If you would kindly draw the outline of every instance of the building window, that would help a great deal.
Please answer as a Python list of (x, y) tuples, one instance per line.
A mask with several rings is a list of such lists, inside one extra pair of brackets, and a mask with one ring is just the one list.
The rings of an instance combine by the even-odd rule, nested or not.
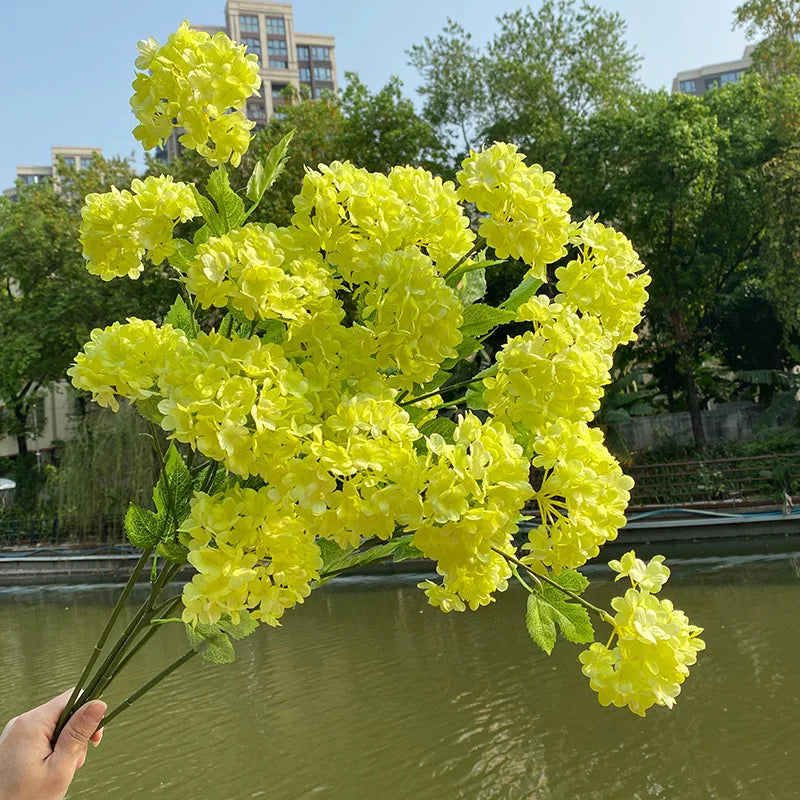
[(715, 76), (710, 78), (706, 78), (704, 82), (706, 91), (719, 87), (720, 83), (719, 82), (719, 76)]
[(308, 46), (297, 46), (296, 50), (297, 52), (297, 57), (298, 61), (308, 62), (310, 59), (310, 52)]
[(314, 67), (313, 73), (315, 80), (320, 81), (332, 81), (332, 72), (331, 68), (327, 67)]
[(266, 120), (266, 115), (265, 108), (263, 102), (248, 102), (247, 107), (247, 117), (253, 120)]
[(311, 48), (312, 57), (314, 61), (330, 61), (330, 49), (331, 48), (327, 47), (316, 46)]
[(272, 69), (288, 69), (288, 62), (284, 60), (270, 58), (269, 61), (269, 67)]
[(680, 81), (680, 91), (684, 93), (692, 94), (696, 94), (696, 83), (694, 79), (688, 80)]
[(283, 17), (266, 17), (265, 19), (267, 31), (268, 34), (281, 35), (285, 35), (285, 25)]
[(277, 40), (270, 39), (268, 42), (268, 51), (270, 55), (284, 58), (288, 57), (287, 45), (285, 39)]
[(255, 37), (242, 37), (242, 43), (246, 45), (248, 51), (257, 55), (260, 64), (262, 52), (260, 39)]
[(299, 79), (302, 81), (310, 82), (311, 78), (311, 69), (308, 67), (299, 67)]
[(20, 178), (24, 184), (29, 185), (38, 183), (41, 177), (37, 175), (21, 175)]
[(76, 166), (76, 161), (75, 157), (71, 156), (62, 156), (63, 160), (66, 167), (73, 168)]
[(720, 85), (725, 85), (731, 83), (737, 83), (743, 71), (734, 71), (721, 74), (720, 79)]
[(254, 33), (259, 33), (259, 24), (258, 17), (253, 15), (240, 15), (239, 19), (240, 21), (240, 28), (241, 32)]
[(94, 158), (93, 154), (86, 156), (81, 156), (80, 161), (80, 169), (89, 169), (92, 165)]

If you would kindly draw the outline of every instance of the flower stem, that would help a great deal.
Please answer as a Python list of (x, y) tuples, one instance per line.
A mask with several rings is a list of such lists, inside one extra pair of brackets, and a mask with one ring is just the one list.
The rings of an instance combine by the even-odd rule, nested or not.
[(112, 720), (159, 683), (170, 674), (192, 658), (197, 655), (198, 651), (190, 649), (179, 658), (174, 661), (117, 706), (112, 711), (105, 715), (98, 726), (98, 729), (106, 727)]
[(606, 611), (594, 605), (574, 592), (561, 585), (545, 574), (541, 574), (536, 572), (529, 566), (514, 556), (504, 552), (498, 548), (494, 547), (492, 549), (511, 563), (526, 570), (536, 580), (544, 582), (557, 589), (596, 614), (606, 623), (613, 625), (613, 620), (610, 614)]
[(73, 711), (82, 689), (90, 674), (130, 594), (152, 553), (153, 549), (149, 548), (143, 551), (111, 613), (105, 627), (97, 641), (74, 689), (58, 720), (53, 737), (53, 745), (56, 742), (60, 733)]
[(447, 392), (473, 384), (483, 380), (483, 376), (479, 377), (475, 377), (471, 379), (444, 386), (426, 394), (402, 401), (398, 405), (403, 406), (410, 405), (425, 399)]
[(466, 262), (466, 260), (479, 251), (485, 244), (485, 240), (479, 236), (476, 240), (472, 248), (453, 265), (443, 276), (445, 280), (461, 266)]

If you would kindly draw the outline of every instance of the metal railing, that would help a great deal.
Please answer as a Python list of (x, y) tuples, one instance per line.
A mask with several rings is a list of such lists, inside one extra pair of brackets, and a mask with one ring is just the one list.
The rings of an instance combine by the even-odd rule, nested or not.
[(762, 456), (712, 459), (668, 463), (627, 466), (624, 471), (634, 479), (635, 485), (631, 493), (631, 506), (672, 505), (684, 505), (694, 503), (765, 502), (781, 503), (786, 495), (792, 496), (800, 493), (800, 453), (782, 453)]
[(118, 515), (103, 515), (78, 523), (67, 518), (60, 518), (55, 515), (41, 515), (28, 517), (0, 518), (0, 547), (34, 547), (42, 543), (55, 544), (109, 543), (114, 544), (126, 542), (122, 517)]

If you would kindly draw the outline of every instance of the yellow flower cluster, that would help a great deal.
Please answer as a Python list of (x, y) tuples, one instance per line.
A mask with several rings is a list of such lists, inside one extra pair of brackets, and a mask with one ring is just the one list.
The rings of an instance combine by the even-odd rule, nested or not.
[(557, 287), (560, 293), (558, 300), (585, 314), (599, 317), (605, 333), (609, 336), (614, 347), (636, 339), (634, 331), (640, 322), (644, 305), (648, 297), (646, 289), (650, 282), (650, 276), (642, 271), (644, 267), (628, 239), (622, 234), (591, 219), (586, 219), (571, 241), (578, 249), (578, 256), (565, 266), (556, 269)]
[(444, 182), (421, 168), (395, 167), (386, 175), (357, 168), (349, 162), (334, 162), (307, 172), (300, 193), (294, 200), (295, 212), (292, 221), (302, 234), (302, 240), (310, 251), (325, 251), (327, 259), (347, 281), (360, 283), (370, 274), (372, 260), (376, 254), (385, 254), (415, 247), (425, 252), (442, 275), (472, 248), (475, 236), (469, 227), (469, 220), (460, 205), (453, 182)]
[(480, 152), (472, 152), (462, 163), (462, 170), (456, 175), (459, 183), (458, 196), (464, 201), (474, 203), (478, 209), (489, 215), (481, 220), (479, 232), (500, 258), (512, 257), (523, 261), (531, 267), (529, 273), (545, 282), (547, 275), (547, 265), (566, 255), (572, 227), (569, 212), (572, 200), (555, 188), (553, 173), (544, 171), (540, 165), (525, 165), (525, 155), (518, 152), (514, 144), (496, 143)]
[(153, 263), (159, 264), (174, 252), (173, 231), (177, 221), (184, 222), (200, 214), (190, 185), (174, 181), (171, 176), (151, 177), (144, 180), (135, 179), (131, 185), (131, 191), (112, 188), (110, 192), (88, 194), (82, 212), (82, 221), (80, 227), (80, 239), (88, 271), (107, 281), (113, 278), (127, 276), (136, 280), (143, 270), (142, 258), (146, 255)]
[(588, 427), (585, 423), (560, 420), (548, 429), (534, 444), (535, 454), (533, 465), (545, 471), (542, 483), (535, 495), (541, 517), (541, 524), (529, 532), (529, 542), (522, 547), (530, 552), (523, 560), (528, 564), (549, 566), (558, 573), (563, 569), (579, 567), (598, 555), (600, 546), (616, 538), (618, 529), (625, 524), (625, 511), (634, 481), (623, 473), (617, 462), (604, 446), (602, 432)]
[(139, 70), (132, 85), (134, 92), (129, 103), (139, 123), (133, 134), (149, 150), (168, 139), (174, 127), (184, 128), (180, 140), (185, 147), (195, 150), (213, 166), (228, 162), (237, 167), (249, 145), (250, 131), (254, 125), (243, 113), (246, 100), (260, 89), (261, 81), (257, 56), (245, 53), (245, 46), (237, 44), (221, 32), (212, 36), (205, 32), (191, 29), (186, 21), (161, 47), (153, 38), (140, 42), (136, 66)]
[(116, 323), (102, 330), (96, 329), (92, 331), (90, 341), (85, 344), (82, 352), (76, 356), (74, 365), (67, 370), (75, 387), (92, 393), (92, 399), (100, 405), (117, 411), (119, 407), (116, 395), (132, 400), (144, 400), (155, 395), (154, 386), (165, 365), (175, 352), (183, 350), (188, 344), (185, 334), (168, 324), (158, 328), (153, 321), (130, 318), (126, 324)]
[(518, 424), (540, 437), (550, 423), (560, 418), (576, 422), (589, 422), (599, 408), (603, 386), (610, 381), (611, 355), (612, 346), (597, 318), (589, 315), (580, 316), (572, 309), (559, 303), (552, 303), (545, 297), (536, 297), (518, 309), (518, 320), (532, 322), (534, 329), (509, 340), (496, 355), (497, 373), (484, 379), (484, 398), (492, 414), (510, 425)]
[(634, 713), (642, 717), (652, 705), (672, 707), (691, 666), (696, 662), (698, 653), (706, 647), (699, 636), (703, 629), (690, 624), (685, 614), (668, 600), (655, 597), (670, 574), (658, 556), (647, 565), (630, 552), (619, 562), (611, 562), (610, 566), (620, 572), (619, 577), (630, 577), (632, 586), (623, 597), (614, 598), (612, 605), (616, 612), (613, 622), (617, 644), (612, 647), (596, 642), (579, 655), (583, 670), (602, 705), (626, 706)]
[(303, 602), (311, 591), (310, 584), (319, 577), (322, 560), (313, 529), (302, 517), (286, 515), (267, 489), (258, 490), (234, 487), (212, 496), (198, 492), (192, 500), (190, 514), (182, 526), (182, 539), (189, 549), (188, 559), (198, 572), (184, 588), (184, 622), (214, 624), (227, 614), (237, 623), (240, 611), (249, 610), (254, 618), (275, 627), (286, 609)]
[(437, 561), (437, 571), (444, 577), (441, 586), (428, 581), (422, 584), (432, 604), (441, 607), (443, 611), (464, 610), (466, 603), (473, 610), (492, 601), (492, 593), (505, 590), (511, 571), (501, 552), (514, 554), (512, 540), (522, 508), (533, 492), (528, 479), (529, 462), (502, 424), (490, 420), (483, 424), (475, 415), (468, 414), (459, 422), (452, 445), (436, 434), (428, 438), (428, 464), (426, 469), (422, 521), (414, 536), (414, 544), (423, 554)]
[(219, 237), (215, 237), (199, 245), (197, 256), (186, 272), (186, 285), (204, 308), (234, 306), (250, 320), (261, 319), (297, 320), (331, 308), (336, 286), (318, 254), (307, 255), (297, 249), (288, 230), (269, 225), (249, 224)]

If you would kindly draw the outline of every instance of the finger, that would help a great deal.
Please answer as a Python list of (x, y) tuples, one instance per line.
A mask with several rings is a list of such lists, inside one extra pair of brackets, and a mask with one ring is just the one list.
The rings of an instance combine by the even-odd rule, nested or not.
[(102, 740), (104, 732), (102, 728), (98, 730), (91, 736), (89, 741), (96, 747), (99, 745)]
[(51, 732), (55, 729), (55, 726), (62, 711), (65, 707), (71, 695), (73, 690), (71, 689), (64, 692), (45, 703), (37, 707), (26, 713), (26, 715), (33, 717), (47, 725), (52, 725)]
[(71, 766), (73, 770), (77, 768), (82, 757), (85, 758), (87, 743), (95, 732), (107, 708), (106, 704), (101, 701), (92, 701), (79, 709), (71, 718), (59, 736), (53, 752), (53, 756), (56, 766)]

